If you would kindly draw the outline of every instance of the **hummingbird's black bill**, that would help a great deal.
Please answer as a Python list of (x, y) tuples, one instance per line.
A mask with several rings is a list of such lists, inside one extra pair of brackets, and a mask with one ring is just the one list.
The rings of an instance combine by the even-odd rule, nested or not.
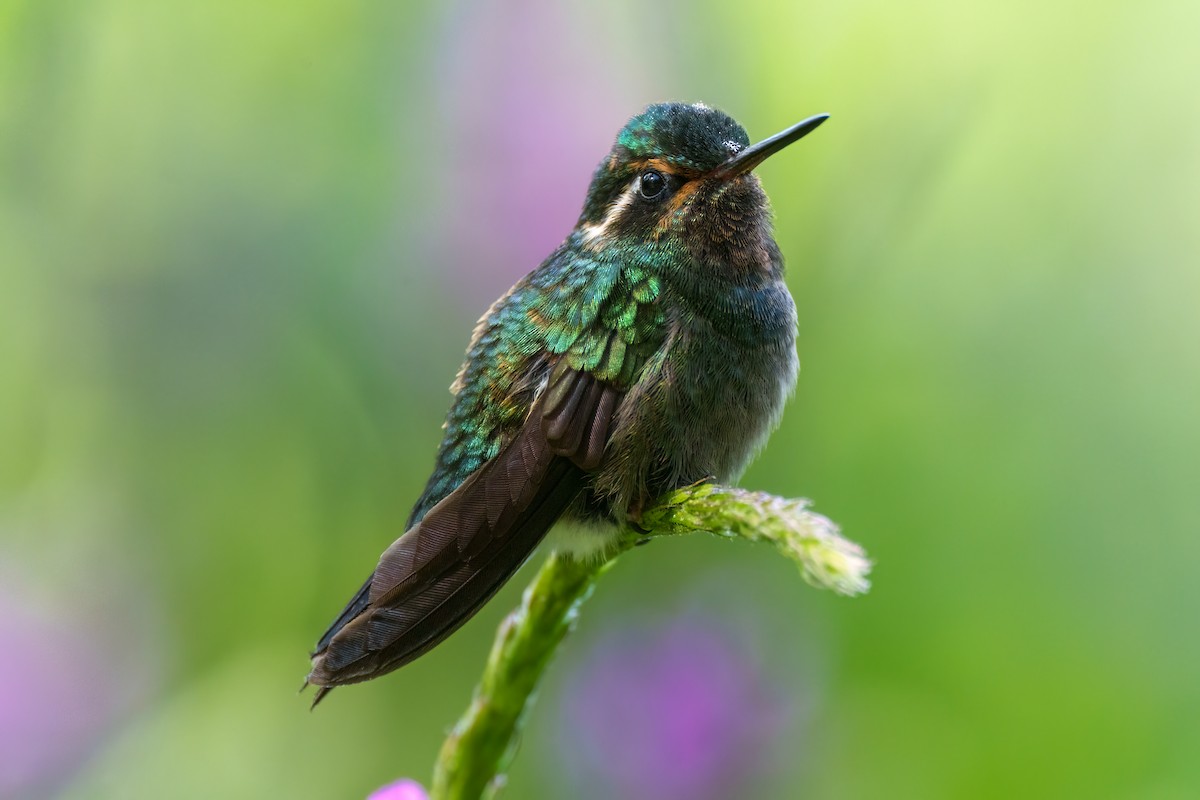
[(817, 128), (829, 118), (829, 114), (819, 114), (808, 118), (777, 134), (750, 146), (742, 150), (715, 170), (713, 176), (721, 178), (729, 178), (746, 173), (753, 169), (769, 156), (800, 139)]

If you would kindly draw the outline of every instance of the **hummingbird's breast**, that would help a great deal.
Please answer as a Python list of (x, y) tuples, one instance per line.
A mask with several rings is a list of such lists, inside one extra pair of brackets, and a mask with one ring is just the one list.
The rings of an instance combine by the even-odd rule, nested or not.
[(667, 295), (666, 335), (662, 345), (650, 359), (620, 407), (606, 460), (593, 484), (596, 495), (609, 498), (610, 513), (617, 518), (668, 491), (705, 480), (736, 481), (777, 423), (797, 376), (795, 305), (781, 277), (776, 274), (753, 286), (731, 285), (706, 295), (702, 303), (691, 302), (685, 295)]

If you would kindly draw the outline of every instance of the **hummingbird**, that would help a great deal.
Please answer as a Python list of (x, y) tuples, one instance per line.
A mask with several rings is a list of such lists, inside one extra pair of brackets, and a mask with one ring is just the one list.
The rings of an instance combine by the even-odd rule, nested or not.
[(661, 103), (629, 119), (593, 175), (578, 221), (561, 246), (492, 305), (477, 324), (451, 391), (453, 398), (432, 475), (408, 519), (405, 532), (384, 551), (371, 575), (320, 639), (305, 683), (318, 686), (314, 706), (334, 687), (372, 679), (409, 663), (438, 645), (474, 615), (529, 557), (559, 519), (578, 521), (591, 549), (601, 549), (625, 527), (639, 528), (643, 509), (669, 491), (707, 480), (736, 481), (778, 422), (797, 377), (796, 308), (784, 281), (783, 257), (774, 237), (768, 198), (752, 170), (768, 157), (819, 127), (829, 115), (815, 115), (754, 145), (733, 117), (703, 104)]

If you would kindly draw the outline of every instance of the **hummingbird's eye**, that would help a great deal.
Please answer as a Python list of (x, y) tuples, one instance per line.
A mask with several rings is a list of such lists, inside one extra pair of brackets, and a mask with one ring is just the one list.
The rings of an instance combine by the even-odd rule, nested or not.
[(641, 175), (639, 185), (639, 190), (641, 195), (644, 199), (651, 200), (657, 199), (662, 196), (666, 188), (667, 182), (665, 178), (660, 172), (653, 170), (648, 170)]

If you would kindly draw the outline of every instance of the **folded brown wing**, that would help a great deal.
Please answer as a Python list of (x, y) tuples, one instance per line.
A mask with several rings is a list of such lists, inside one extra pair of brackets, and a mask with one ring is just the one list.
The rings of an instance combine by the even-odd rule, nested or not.
[(569, 369), (563, 361), (552, 371), (542, 404), (542, 430), (552, 452), (569, 459), (582, 469), (589, 471), (598, 467), (603, 457), (613, 416), (623, 392), (612, 385), (597, 380), (587, 373)]
[(512, 576), (583, 487), (586, 471), (599, 466), (621, 392), (589, 376), (560, 365), (552, 370), (547, 387), (519, 432), (500, 452), (440, 502), (384, 552), (373, 575), (320, 640), (307, 681), (322, 687), (317, 700), (332, 686), (370, 679), (402, 666), (434, 647), (470, 618)]

